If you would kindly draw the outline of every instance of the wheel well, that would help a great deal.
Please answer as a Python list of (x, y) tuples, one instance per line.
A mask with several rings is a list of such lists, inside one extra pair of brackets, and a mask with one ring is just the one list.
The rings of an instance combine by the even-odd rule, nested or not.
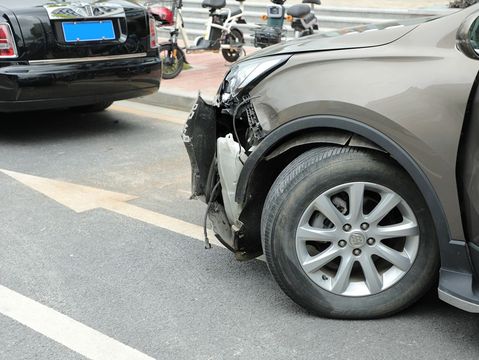
[[(235, 197), (237, 202), (245, 205), (240, 220), (250, 225), (243, 227), (246, 231), (242, 239), (245, 251), (256, 248), (261, 248), (260, 220), (261, 212), (264, 202), (260, 201), (266, 196), (268, 188), (277, 174), (279, 169), (272, 166), (270, 173), (264, 173), (264, 161), (279, 142), (284, 142), (300, 132), (312, 132), (317, 130), (332, 129), (351, 134), (351, 138), (342, 146), (355, 146), (353, 141), (358, 135), (371, 141), (366, 141), (367, 147), (372, 145), (375, 150), (384, 151), (405, 170), (409, 173), (424, 197), (431, 213), (435, 226), (441, 252), (441, 271), (464, 271), (464, 264), (469, 264), (470, 259), (463, 241), (451, 241), (451, 235), (448, 222), (441, 202), (427, 175), (411, 155), (396, 142), (380, 131), (362, 122), (340, 116), (328, 115), (316, 115), (293, 120), (280, 126), (268, 135), (248, 158), (239, 177)], [(258, 172), (256, 172), (258, 165), (261, 170), (262, 178), (253, 192), (249, 188), (253, 180), (257, 180)], [(249, 200), (257, 196), (258, 202)], [(302, 145), (299, 150), (307, 150)], [(469, 268), (466, 273), (473, 273)], [(283, 155), (287, 156), (288, 152)]]
[(240, 247), (244, 251), (248, 253), (257, 253), (262, 251), (261, 238), (261, 219), (264, 203), (267, 195), (271, 187), (276, 179), (286, 166), (303, 153), (311, 149), (324, 146), (347, 146), (361, 148), (365, 148), (386, 153), (386, 151), (372, 142), (360, 136), (347, 131), (327, 129), (316, 129), (312, 132), (312, 130), (295, 133), (282, 142), (277, 144), (257, 165), (249, 180), (248, 190), (245, 205), (240, 217), (240, 221), (245, 224), (243, 236)]

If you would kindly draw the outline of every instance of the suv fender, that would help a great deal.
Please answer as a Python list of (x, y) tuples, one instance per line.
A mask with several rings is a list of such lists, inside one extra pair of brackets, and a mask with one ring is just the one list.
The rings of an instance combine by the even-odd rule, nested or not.
[[(354, 146), (367, 147), (387, 152), (401, 166), (405, 169), (417, 185), (425, 200), (433, 217), (441, 253), (442, 271), (452, 271), (471, 274), (473, 269), (466, 264), (470, 264), (468, 252), (465, 242), (451, 240), (449, 226), (441, 203), (432, 185), (422, 169), (408, 153), (394, 141), (377, 130), (361, 122), (345, 117), (326, 115), (319, 115), (300, 118), (282, 125), (268, 134), (248, 158), (239, 177), (235, 197), (236, 202), (242, 205), (247, 209), (250, 192), (250, 183), (261, 161), (272, 158), (287, 150), (306, 143), (305, 139), (309, 136), (304, 135), (303, 141), (297, 142), (293, 139), (295, 135), (321, 133), (325, 135), (316, 139), (313, 143), (332, 143), (343, 146)], [(344, 132), (350, 133), (352, 137), (344, 134)], [(357, 145), (353, 144), (352, 140), (357, 141)], [(454, 256), (450, 256), (453, 252)]]

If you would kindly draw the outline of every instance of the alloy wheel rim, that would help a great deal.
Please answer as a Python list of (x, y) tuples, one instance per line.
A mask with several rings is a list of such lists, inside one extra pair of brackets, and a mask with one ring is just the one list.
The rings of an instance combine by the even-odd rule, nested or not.
[(400, 281), (412, 266), (417, 255), (420, 241), (418, 222), (412, 210), (405, 200), (394, 191), (381, 185), (365, 182), (355, 182), (337, 186), (319, 195), (304, 211), (296, 230), (296, 251), (301, 267), (308, 277), (321, 288), (338, 295), (354, 297), (373, 295), (383, 291)]

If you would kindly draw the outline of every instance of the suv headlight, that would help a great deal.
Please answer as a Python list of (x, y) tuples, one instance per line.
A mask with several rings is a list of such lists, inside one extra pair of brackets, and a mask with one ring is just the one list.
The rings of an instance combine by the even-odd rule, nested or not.
[(240, 94), (244, 89), (250, 89), (254, 86), (266, 76), (284, 64), (292, 55), (278, 55), (276, 56), (272, 56), (243, 61), (237, 64), (233, 65), (231, 69), (226, 76), (221, 89), (222, 100), (225, 101)]

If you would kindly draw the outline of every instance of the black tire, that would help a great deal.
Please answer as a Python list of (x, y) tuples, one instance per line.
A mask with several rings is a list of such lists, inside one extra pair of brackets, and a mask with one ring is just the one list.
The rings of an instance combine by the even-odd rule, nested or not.
[(239, 29), (235, 28), (231, 30), (230, 34), (226, 35), (224, 40), (224, 44), (242, 44), (234, 49), (222, 49), (222, 54), (225, 60), (232, 63), (238, 60), (241, 56), (244, 50), (243, 49), (244, 41), (244, 37), (242, 33)]
[(185, 61), (185, 56), (183, 50), (175, 44), (167, 43), (169, 44), (162, 44), (159, 51), (162, 62), (162, 79), (172, 79), (178, 76), (182, 72)]
[(105, 110), (113, 104), (113, 102), (104, 101), (99, 103), (88, 105), (70, 108), (73, 110), (77, 112), (86, 113), (91, 113), (100, 112)]
[[(438, 272), (439, 257), (437, 240), (433, 221), (428, 208), (422, 195), (409, 175), (383, 153), (350, 148), (328, 147), (313, 149), (303, 154), (290, 163), (278, 177), (270, 190), (264, 205), (261, 222), (263, 248), (270, 271), (284, 292), (297, 303), (315, 314), (330, 318), (353, 319), (367, 319), (389, 316), (407, 307), (421, 298), (434, 282)], [(296, 230), (302, 215), (308, 205), (322, 193), (339, 185), (353, 182), (366, 182), (378, 184), (392, 190), (405, 200), (416, 217), (420, 238), (416, 257), (410, 268), (398, 282), (381, 292), (367, 296), (353, 297), (339, 295), (324, 289), (311, 280), (301, 266), (295, 247)]]

